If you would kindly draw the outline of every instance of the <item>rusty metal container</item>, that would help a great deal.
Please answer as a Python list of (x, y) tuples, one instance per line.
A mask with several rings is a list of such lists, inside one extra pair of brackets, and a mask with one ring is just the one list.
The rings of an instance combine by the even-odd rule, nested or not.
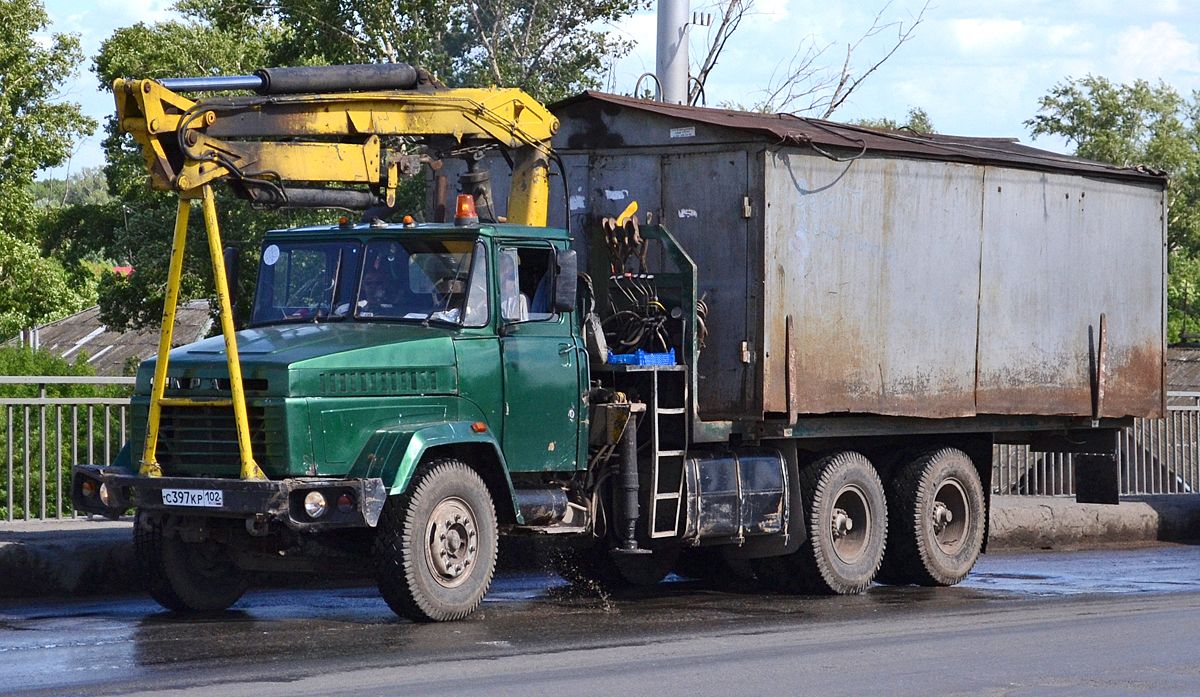
[(1156, 417), (1164, 410), (1166, 178), (1156, 173), (1109, 166), (1022, 146), (1013, 140), (892, 133), (816, 120), (680, 106), (588, 92), (551, 107), (562, 123), (554, 144), (566, 167), (568, 196), (552, 198), (551, 225), (562, 225), (567, 209), (576, 237), (633, 201), (669, 228), (698, 265), (698, 290), (708, 301), (710, 336), (697, 365), (698, 416), (706, 420), (801, 422), (812, 415), (882, 415), (939, 419), (977, 416)]

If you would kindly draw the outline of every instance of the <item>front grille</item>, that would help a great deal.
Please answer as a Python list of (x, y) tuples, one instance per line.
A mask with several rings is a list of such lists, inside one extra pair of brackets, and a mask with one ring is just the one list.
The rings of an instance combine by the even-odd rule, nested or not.
[[(215, 407), (191, 407), (163, 406), (160, 421), (157, 458), (166, 476), (204, 475), (238, 477), (240, 470), (240, 457), (232, 407), (227, 406)], [(286, 468), (285, 436), (282, 415), (279, 410), (268, 410), (263, 407), (247, 405), (247, 409), (252, 450), (256, 462), (266, 471), (280, 471)]]

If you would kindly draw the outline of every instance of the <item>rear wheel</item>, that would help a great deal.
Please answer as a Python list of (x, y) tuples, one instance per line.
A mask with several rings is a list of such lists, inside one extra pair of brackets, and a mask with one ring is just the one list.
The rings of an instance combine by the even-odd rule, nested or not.
[(889, 506), (892, 513), (888, 546), (881, 577), (886, 583), (946, 586), (957, 584), (969, 573), (979, 556), (984, 536), (984, 495), (976, 467), (964, 452), (953, 448), (942, 448), (918, 457), (895, 473), (889, 487)]
[(462, 619), (478, 608), (491, 583), (497, 556), (497, 523), (493, 502), (486, 486), (478, 474), (458, 459), (447, 458), (435, 461), (416, 478), (405, 494), (390, 497), (384, 508), (375, 540), (376, 578), (382, 596), (397, 615), (417, 621), (442, 621)]
[(859, 453), (846, 451), (818, 459), (800, 470), (799, 479), (808, 534), (799, 549), (789, 555), (752, 560), (754, 568), (760, 580), (770, 586), (790, 592), (811, 592), (829, 594), (852, 594), (861, 592), (870, 586), (880, 567), (887, 537), (887, 509), (883, 487), (871, 463)]
[(138, 510), (134, 530), (134, 550), (136, 566), (144, 587), (155, 601), (167, 609), (179, 612), (211, 612), (227, 609), (243, 595), (248, 585), (245, 573), (239, 568), (225, 545), (212, 539), (188, 543), (180, 536), (174, 519), (170, 515)]

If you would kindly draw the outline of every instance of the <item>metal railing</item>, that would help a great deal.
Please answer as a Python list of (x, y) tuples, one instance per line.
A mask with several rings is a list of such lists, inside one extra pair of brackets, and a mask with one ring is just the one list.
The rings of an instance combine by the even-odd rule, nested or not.
[[(0, 451), (7, 457), (0, 471), (0, 521), (50, 519), (74, 516), (69, 499), (69, 472), (75, 463), (109, 463), (127, 440), (129, 396), (49, 396), (52, 386), (73, 385), (108, 387), (133, 385), (134, 378), (65, 376), (0, 376), (0, 391), (9, 384), (36, 388), (37, 396), (0, 397)], [(1167, 418), (1159, 420), (1140, 419), (1122, 434), (1119, 445), (1122, 495), (1200, 492), (1200, 392), (1169, 392)], [(999, 445), (994, 447), (992, 487), (994, 493), (1021, 495), (1074, 495), (1073, 466), (1071, 455), (1031, 452), (1027, 446)]]
[(0, 395), (9, 395), (15, 391), (3, 387), (17, 385), (36, 390), (36, 396), (0, 396), (0, 450), (6, 457), (0, 494), (0, 520), (9, 521), (73, 517), (69, 493), (71, 465), (78, 463), (109, 463), (127, 439), (129, 397), (98, 394), (71, 396), (51, 396), (50, 392), (79, 392), (61, 386), (92, 386), (91, 392), (115, 392), (114, 387), (131, 386), (135, 378), (94, 376), (0, 376)]
[[(1167, 414), (1165, 419), (1139, 419), (1122, 433), (1118, 443), (1122, 495), (1195, 493), (1200, 490), (1200, 392), (1168, 392)], [(998, 445), (993, 448), (993, 494), (1074, 496), (1074, 464), (1070, 454), (1031, 452), (1028, 446)]]

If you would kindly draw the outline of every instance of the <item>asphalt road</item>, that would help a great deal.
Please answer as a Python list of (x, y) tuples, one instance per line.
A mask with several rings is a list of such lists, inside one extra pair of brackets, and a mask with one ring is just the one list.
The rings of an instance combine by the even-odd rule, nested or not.
[(733, 592), (694, 582), (667, 583), (641, 596), (616, 598), (574, 592), (546, 574), (510, 572), (500, 577), (481, 611), (465, 622), (417, 626), (395, 618), (371, 588), (257, 591), (247, 595), (232, 611), (199, 620), (181, 620), (140, 597), (0, 606), (0, 694), (333, 695), (655, 695), (1060, 695), (1200, 694), (1200, 547), (1175, 546), (1102, 552), (986, 555), (966, 583), (951, 589), (874, 588), (860, 597), (824, 598)]

